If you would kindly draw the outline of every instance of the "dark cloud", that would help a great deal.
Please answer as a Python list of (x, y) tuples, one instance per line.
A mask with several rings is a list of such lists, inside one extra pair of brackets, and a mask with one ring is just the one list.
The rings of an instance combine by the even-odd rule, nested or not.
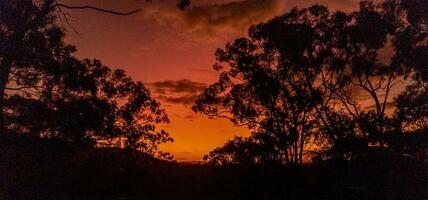
[(189, 9), (183, 15), (185, 21), (188, 26), (194, 29), (199, 29), (205, 31), (205, 33), (214, 33), (220, 31), (224, 31), (228, 29), (236, 31), (245, 31), (251, 25), (268, 19), (280, 13), (284, 6), (284, 0), (247, 0), (241, 1), (220, 4), (216, 4), (196, 6)]
[(191, 122), (194, 122), (196, 118), (195, 114), (193, 113), (189, 113), (185, 115), (184, 118), (185, 119), (186, 119)]
[(198, 95), (194, 94), (196, 95), (186, 95), (177, 97), (162, 95), (161, 94), (158, 98), (166, 102), (175, 104), (179, 104), (190, 105), (194, 103), (198, 96)]
[(150, 85), (156, 89), (158, 93), (164, 93), (167, 91), (174, 93), (181, 93), (179, 92), (191, 93), (198, 92), (204, 90), (208, 85), (204, 83), (197, 82), (186, 79), (181, 79), (183, 80), (172, 81), (174, 80), (158, 81), (160, 82), (149, 83), (149, 86)]
[(179, 104), (190, 105), (194, 103), (198, 96), (204, 89), (208, 87), (208, 85), (204, 83), (197, 82), (186, 79), (177, 80), (176, 81), (170, 80), (162, 81), (151, 83), (146, 84), (152, 91), (156, 95), (157, 93), (157, 98), (165, 102), (175, 104)]
[(143, 15), (148, 19), (155, 21), (160, 25), (167, 27), (171, 30), (176, 30), (179, 36), (185, 37), (186, 40), (202, 42), (216, 40), (225, 37), (234, 37), (245, 34), (249, 26), (269, 19), (280, 14), (284, 10), (285, 0), (238, 0), (228, 1), (213, 0), (211, 1), (202, 1), (202, 3), (197, 2), (183, 11), (180, 11), (174, 7), (166, 7), (160, 3), (147, 5)]
[(311, 6), (315, 4), (319, 4), (327, 6), (333, 11), (338, 10), (349, 12), (356, 10), (358, 7), (360, 0), (246, 0), (222, 1), (217, 0), (210, 4), (206, 4), (193, 6), (179, 13), (178, 17), (185, 22), (186, 28), (192, 32), (213, 36), (219, 36), (219, 33), (245, 34), (247, 31), (249, 26), (268, 20), (285, 12), (295, 7), (303, 8)]
[(143, 13), (145, 19), (164, 27), (164, 34), (171, 34), (175, 41), (174, 43), (170, 44), (164, 39), (159, 41), (159, 43), (165, 43), (172, 48), (176, 48), (180, 50), (189, 49), (189, 45), (194, 43), (203, 44), (217, 43), (217, 42), (247, 35), (248, 28), (252, 25), (264, 22), (289, 10), (294, 7), (304, 8), (316, 4), (320, 4), (328, 6), (332, 10), (340, 10), (348, 12), (358, 9), (359, 0), (195, 0), (190, 7), (183, 11), (176, 8), (175, 4), (176, 0), (165, 0), (163, 1), (154, 1), (149, 4), (146, 4)]

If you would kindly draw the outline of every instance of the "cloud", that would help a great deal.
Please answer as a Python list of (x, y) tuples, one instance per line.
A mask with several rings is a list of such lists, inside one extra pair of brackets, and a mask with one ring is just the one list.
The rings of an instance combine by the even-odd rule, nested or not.
[(233, 2), (222, 4), (205, 5), (193, 7), (184, 12), (183, 16), (186, 23), (194, 32), (201, 32), (214, 35), (219, 32), (227, 32), (236, 31), (241, 32), (246, 31), (249, 26), (269, 19), (276, 15), (280, 14), (284, 6), (284, 0), (247, 0), (243, 1)]
[(182, 11), (175, 8), (175, 1), (169, 1), (157, 4), (153, 2), (145, 7), (145, 17), (155, 21), (159, 24), (165, 26), (172, 26), (179, 29), (182, 34), (186, 34), (193, 33), (197, 35), (196, 39), (202, 35), (216, 37), (224, 36), (224, 34), (231, 34), (236, 37), (236, 34), (245, 34), (251, 25), (266, 21), (287, 11), (294, 7), (304, 8), (316, 4), (327, 5), (332, 11), (339, 10), (349, 12), (357, 9), (359, 4), (360, 0), (269, 0), (203, 0), (192, 2), (192, 6)]
[(160, 47), (168, 46), (169, 49), (181, 51), (187, 51), (190, 49), (200, 48), (201, 45), (223, 45), (224, 41), (229, 41), (239, 37), (247, 36), (248, 28), (252, 25), (267, 21), (273, 17), (278, 16), (294, 7), (302, 8), (317, 4), (327, 5), (332, 10), (336, 10), (351, 11), (357, 9), (360, 0), (261, 0), (198, 0), (192, 1), (192, 5), (183, 11), (176, 8), (176, 0), (165, 0), (161, 1), (153, 1), (144, 5), (142, 15), (146, 23), (151, 24), (156, 24), (153, 29), (157, 30), (160, 26), (162, 31), (155, 34), (163, 39), (148, 41), (145, 45)]
[(179, 104), (190, 105), (194, 103), (198, 96), (199, 95), (187, 95), (176, 97), (161, 95), (158, 98), (165, 101), (166, 102), (175, 104)]
[(182, 12), (175, 7), (165, 3), (147, 4), (144, 13), (145, 18), (154, 21), (159, 25), (167, 27), (167, 31), (175, 31), (179, 33), (179, 37), (184, 37), (188, 40), (199, 42), (215, 40), (221, 38), (243, 36), (245, 35), (249, 26), (269, 19), (280, 14), (284, 10), (285, 0), (245, 0), (228, 2), (218, 1), (207, 1), (212, 3), (210, 4), (206, 2), (198, 4), (194, 4)]
[(171, 80), (162, 81), (151, 83), (146, 84), (151, 91), (156, 95), (158, 99), (168, 103), (177, 104), (190, 105), (194, 103), (200, 93), (208, 87), (208, 85), (204, 83), (197, 82), (186, 79), (176, 80), (175, 81)]
[(168, 90), (169, 91), (175, 93), (183, 92), (192, 93), (196, 91), (198, 92), (204, 90), (207, 86), (207, 84), (193, 81), (186, 79), (181, 79), (183, 80), (172, 81), (174, 80), (158, 81), (160, 82), (149, 83), (149, 84), (154, 86), (157, 90), (158, 92), (163, 93)]

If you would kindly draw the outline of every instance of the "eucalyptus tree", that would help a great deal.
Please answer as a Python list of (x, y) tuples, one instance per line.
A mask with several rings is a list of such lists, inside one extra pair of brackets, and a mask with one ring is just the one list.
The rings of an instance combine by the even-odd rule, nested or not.
[[(221, 117), (229, 119), (236, 125), (246, 125), (256, 133), (266, 136), (247, 140), (259, 144), (267, 141), (276, 152), (277, 158), (285, 163), (301, 163), (303, 154), (308, 153), (308, 142), (316, 144), (324, 150), (336, 151), (336, 155), (346, 159), (351, 159), (365, 154), (374, 144), (382, 150), (387, 149), (386, 136), (395, 130), (393, 117), (386, 114), (389, 105), (393, 104), (391, 94), (395, 87), (411, 76), (426, 71), (426, 22), (423, 17), (414, 14), (403, 2), (390, 0), (376, 4), (370, 1), (361, 1), (359, 10), (351, 13), (337, 12), (332, 13), (325, 7), (316, 5), (306, 9), (294, 9), (265, 23), (250, 27), (248, 38), (240, 38), (216, 51), (217, 63), (213, 66), (221, 74), (218, 81), (210, 86), (200, 97), (194, 105), (194, 110), (212, 117)], [(368, 106), (359, 100), (363, 97), (370, 102)], [(222, 151), (216, 150), (210, 157), (216, 157)]]
[(230, 119), (235, 125), (246, 125), (255, 132), (255, 143), (262, 143), (267, 142), (271, 145), (277, 160), (287, 164), (301, 164), (309, 142), (321, 136), (321, 132), (331, 131), (332, 115), (331, 117), (333, 95), (336, 89), (343, 81), (341, 76), (344, 72), (342, 58), (334, 51), (334, 47), (341, 45), (338, 32), (343, 24), (344, 13), (330, 13), (326, 7), (320, 6), (313, 6), (306, 9), (294, 9), (288, 13), (264, 23), (251, 27), (249, 32), (250, 37), (237, 39), (233, 43), (227, 44), (225, 49), (220, 49), (216, 51), (217, 62), (213, 67), (221, 73), (219, 81), (211, 85), (200, 97), (195, 104), (194, 110), (206, 114), (211, 117), (221, 117)]

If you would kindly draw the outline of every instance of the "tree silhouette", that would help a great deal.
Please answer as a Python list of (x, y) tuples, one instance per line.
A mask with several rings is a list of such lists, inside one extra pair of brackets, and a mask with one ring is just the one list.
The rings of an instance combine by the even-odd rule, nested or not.
[(394, 114), (395, 125), (397, 131), (389, 138), (389, 142), (396, 152), (402, 155), (409, 155), (423, 161), (427, 159), (428, 153), (428, 106), (427, 102), (428, 96), (428, 72), (427, 68), (428, 62), (428, 32), (427, 28), (428, 16), (425, 11), (428, 6), (428, 2), (422, 1), (403, 0), (401, 3), (402, 7), (407, 10), (407, 21), (412, 24), (412, 27), (407, 29), (401, 36), (398, 50), (402, 57), (404, 63), (415, 68), (414, 72), (411, 74), (412, 78), (412, 82), (395, 100), (396, 110)]
[[(221, 73), (219, 81), (211, 85), (200, 97), (194, 105), (194, 110), (214, 118), (221, 117), (229, 119), (236, 125), (247, 125), (257, 133), (266, 136), (258, 138), (274, 138), (266, 141), (253, 138), (232, 140), (221, 149), (217, 149), (206, 158), (221, 158), (221, 154), (231, 155), (233, 145), (268, 142), (276, 152), (278, 159), (286, 163), (301, 163), (303, 154), (308, 153), (307, 144), (310, 141), (336, 158), (351, 159), (367, 156), (369, 149), (375, 145), (382, 151), (387, 150), (389, 133), (403, 132), (397, 129), (397, 119), (386, 114), (392, 89), (411, 75), (419, 78), (426, 70), (426, 22), (424, 18), (409, 14), (410, 10), (398, 1), (386, 1), (378, 4), (368, 1), (360, 3), (360, 10), (348, 14), (341, 12), (330, 13), (326, 7), (316, 5), (305, 9), (294, 9), (265, 23), (250, 27), (249, 38), (240, 38), (227, 45), (225, 49), (216, 51), (217, 62), (213, 67)], [(421, 95), (402, 95), (400, 104), (405, 105), (412, 101), (417, 109), (425, 109), (422, 104), (427, 96)], [(366, 109), (357, 98), (366, 93), (366, 99), (372, 101), (374, 105)], [(407, 119), (413, 119), (410, 112), (399, 116), (411, 115)], [(258, 155), (256, 152), (247, 155)], [(238, 152), (243, 149), (235, 148)], [(410, 99), (403, 96), (415, 98)]]
[[(76, 50), (74, 46), (64, 43), (64, 30), (55, 23), (60, 8), (65, 6), (53, 0), (36, 1), (28, 0), (8, 0), (0, 2), (0, 19), (1, 23), (0, 36), (0, 107), (2, 111), (0, 117), (0, 129), (6, 128), (17, 132), (38, 135), (46, 137), (59, 137), (68, 141), (79, 142), (88, 141), (138, 149), (161, 156), (169, 156), (157, 150), (158, 144), (173, 141), (164, 130), (157, 131), (155, 125), (159, 123), (168, 123), (167, 115), (151, 97), (148, 91), (141, 82), (135, 82), (121, 70), (112, 71), (97, 60), (79, 60), (72, 55)], [(112, 13), (106, 10), (101, 12)]]
[[(39, 78), (37, 73), (51, 67), (61, 59), (62, 54), (69, 54), (73, 52), (74, 47), (62, 42), (64, 30), (56, 24), (57, 18), (65, 16), (62, 9), (88, 9), (111, 14), (120, 15), (130, 15), (140, 11), (141, 9), (128, 12), (117, 11), (91, 6), (76, 6), (63, 4), (59, 3), (55, 0), (5, 0), (0, 2), (0, 46), (0, 110), (4, 111), (4, 106), (5, 96), (8, 91), (14, 91), (34, 86)], [(179, 0), (177, 6), (183, 9), (191, 4), (189, 0)], [(3, 131), (3, 115), (0, 111), (0, 135)]]
[[(54, 59), (55, 52), (62, 52), (69, 47), (66, 46), (60, 41), (58, 36), (61, 31), (53, 22), (54, 16), (50, 14), (53, 1), (46, 1), (46, 3), (38, 6), (30, 0), (18, 1), (7, 0), (0, 2), (0, 8), (1, 30), (0, 34), (2, 47), (0, 54), (1, 59), (0, 78), (0, 107), (3, 112), (4, 104), (6, 85), (16, 79), (18, 89), (27, 87), (27, 85), (34, 85), (37, 77), (33, 72), (38, 70), (38, 68), (46, 66), (43, 62), (56, 59)], [(1, 114), (0, 121), (0, 125), (3, 130), (3, 114)], [(28, 77), (19, 72), (29, 71)]]
[(257, 153), (267, 153), (267, 151), (261, 151), (260, 146), (251, 138), (236, 137), (231, 140), (227, 142), (224, 146), (217, 148), (209, 153), (209, 155), (204, 156), (204, 160), (208, 162), (213, 165), (225, 165), (232, 164), (247, 165), (266, 164), (266, 161), (260, 160), (261, 159), (266, 158), (266, 156), (257, 155)]
[(330, 39), (336, 27), (329, 25), (340, 19), (343, 14), (330, 15), (326, 7), (320, 6), (315, 6), (301, 10), (295, 9), (285, 15), (275, 18), (268, 22), (250, 28), (250, 38), (237, 39), (234, 43), (227, 45), (225, 50), (217, 50), (217, 62), (213, 68), (221, 72), (220, 80), (212, 85), (203, 93), (194, 106), (194, 110), (208, 115), (212, 117), (222, 117), (229, 118), (236, 125), (247, 125), (260, 134), (267, 135), (259, 139), (270, 137), (270, 144), (280, 159), (287, 163), (300, 164), (303, 160), (303, 154), (309, 140), (319, 137), (321, 132), (329, 130), (331, 118), (329, 114), (332, 109), (330, 105), (335, 88), (342, 81), (340, 75), (344, 71), (336, 65), (341, 65), (340, 58), (330, 49), (335, 45), (340, 45), (339, 43)]
[(177, 4), (177, 7), (180, 9), (185, 9), (186, 7), (190, 6), (191, 2), (190, 0), (179, 0)]
[(39, 81), (36, 88), (28, 88), (9, 97), (6, 102), (6, 127), (17, 132), (40, 135), (46, 137), (58, 137), (74, 142), (90, 141), (105, 144), (110, 146), (129, 147), (153, 154), (162, 153), (157, 151), (157, 144), (173, 141), (165, 131), (156, 131), (155, 125), (159, 123), (169, 123), (165, 111), (159, 108), (159, 104), (150, 97), (150, 93), (141, 82), (135, 82), (121, 70), (112, 71), (97, 60), (93, 61), (87, 60), (81, 61), (70, 58), (67, 63), (63, 63), (55, 74), (43, 74), (43, 79)]
[[(380, 4), (375, 4), (371, 2), (362, 2), (359, 11), (350, 14), (344, 29), (345, 33), (342, 37), (349, 38), (347, 49), (347, 56), (346, 60), (349, 73), (350, 81), (346, 87), (342, 87), (338, 94), (338, 98), (347, 112), (359, 120), (359, 125), (371, 127), (360, 127), (364, 138), (371, 139), (372, 143), (377, 143), (380, 148), (384, 147), (383, 135), (387, 132), (386, 124), (388, 120), (386, 112), (392, 89), (411, 71), (412, 67), (403, 63), (402, 56), (398, 53), (393, 53), (381, 55), (382, 51), (386, 51), (389, 47), (398, 49), (399, 38), (403, 31), (407, 29), (402, 15), (402, 11), (397, 4), (391, 1), (387, 1)], [(373, 109), (365, 110), (357, 100), (358, 96), (352, 93), (359, 90), (361, 94), (366, 94), (368, 99), (374, 104)]]
[[(354, 135), (358, 138), (366, 140), (369, 147), (376, 144), (381, 153), (395, 148), (391, 144), (391, 138), (404, 134), (404, 120), (415, 122), (421, 119), (411, 113), (418, 109), (423, 110), (424, 105), (418, 102), (425, 98), (422, 90), (416, 89), (423, 85), (425, 80), (420, 79), (425, 76), (421, 69), (426, 69), (427, 63), (425, 58), (427, 46), (426, 39), (426, 22), (423, 15), (408, 6), (416, 3), (421, 7), (426, 6), (426, 2), (406, 1), (386, 1), (377, 5), (371, 2), (362, 2), (360, 11), (350, 14), (346, 31), (350, 39), (348, 47), (350, 51), (348, 62), (351, 80), (348, 87), (341, 88), (338, 97), (343, 108), (354, 118), (358, 128)], [(405, 84), (404, 80), (410, 76), (418, 83), (413, 86), (409, 86), (405, 92), (393, 102), (390, 97), (397, 84)], [(370, 99), (375, 105), (369, 108), (363, 108), (357, 99), (363, 94), (367, 95), (366, 100)], [(386, 115), (386, 109), (393, 110), (394, 103), (397, 110), (395, 115)], [(415, 110), (404, 108), (408, 106)], [(353, 91), (358, 91), (354, 95)], [(392, 141), (396, 143), (401, 141)]]
[(423, 129), (428, 130), (428, 105), (426, 100), (428, 99), (428, 92), (426, 82), (422, 83), (417, 83), (413, 85), (408, 86), (406, 90), (401, 94), (400, 94), (396, 100), (397, 111), (396, 112), (397, 120), (399, 120), (402, 129), (408, 130)]

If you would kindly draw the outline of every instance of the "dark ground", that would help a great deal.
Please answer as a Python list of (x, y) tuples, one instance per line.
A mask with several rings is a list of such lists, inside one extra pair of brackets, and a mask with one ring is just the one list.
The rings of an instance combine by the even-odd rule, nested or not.
[(357, 163), (333, 162), (334, 161), (305, 165), (298, 168), (274, 166), (254, 167), (233, 166), (223, 167), (216, 167), (205, 165), (176, 163), (159, 160), (135, 151), (109, 148), (95, 149), (74, 146), (63, 142), (27, 136), (9, 134), (1, 137), (0, 144), (0, 199), (11, 199), (15, 200), (26, 199), (304, 199), (348, 200), (367, 199), (401, 199), (424, 200), (428, 199), (428, 163), (420, 163), (410, 160), (397, 162), (391, 161), (380, 163), (373, 163), (361, 162)]

